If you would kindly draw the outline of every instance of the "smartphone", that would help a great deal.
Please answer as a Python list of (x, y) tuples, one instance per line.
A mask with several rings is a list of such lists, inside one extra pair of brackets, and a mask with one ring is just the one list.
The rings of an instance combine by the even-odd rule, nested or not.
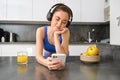
[(66, 55), (64, 54), (52, 54), (52, 60), (61, 60), (59, 61), (65, 62), (66, 60)]

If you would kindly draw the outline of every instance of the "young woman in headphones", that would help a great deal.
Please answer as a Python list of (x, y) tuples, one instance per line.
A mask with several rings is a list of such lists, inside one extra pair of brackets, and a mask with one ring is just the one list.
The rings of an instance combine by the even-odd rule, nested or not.
[(70, 32), (68, 28), (70, 24), (72, 21), (73, 14), (72, 13), (71, 9), (67, 6), (61, 3), (59, 3), (54, 5), (53, 5), (49, 11), (47, 15), (47, 20), (50, 21), (50, 26), (44, 26), (37, 29), (36, 34), (36, 58), (37, 62), (47, 67), (51, 70), (59, 70), (63, 68), (64, 67), (64, 63), (63, 63), (59, 61), (52, 61), (51, 56), (51, 54), (55, 53), (57, 54), (62, 53), (66, 55), (67, 57), (69, 54), (69, 48), (68, 50), (69, 46)]

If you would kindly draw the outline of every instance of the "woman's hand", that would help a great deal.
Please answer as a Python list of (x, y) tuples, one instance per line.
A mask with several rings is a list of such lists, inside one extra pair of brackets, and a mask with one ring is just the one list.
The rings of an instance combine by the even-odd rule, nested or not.
[(60, 34), (64, 34), (68, 29), (69, 28), (63, 28), (62, 30), (56, 31), (54, 33), (54, 39), (58, 39), (58, 38)]
[(55, 30), (54, 34), (59, 34), (57, 35), (65, 33), (68, 29), (69, 28), (63, 28), (62, 30), (56, 31)]
[(48, 65), (49, 70), (60, 70), (64, 68), (65, 64), (64, 62), (60, 61), (51, 61)]

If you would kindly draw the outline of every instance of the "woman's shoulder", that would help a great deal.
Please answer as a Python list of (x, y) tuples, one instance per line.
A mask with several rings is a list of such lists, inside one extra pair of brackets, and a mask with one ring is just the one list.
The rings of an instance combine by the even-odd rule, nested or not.
[(44, 28), (49, 26), (42, 26), (38, 28), (37, 27), (37, 31), (44, 31)]
[(38, 35), (39, 34), (43, 34), (44, 30), (44, 27), (42, 26), (36, 29), (38, 30), (36, 31)]
[(44, 26), (40, 26), (42, 27), (37, 28), (37, 30), (43, 30), (44, 28)]
[(43, 34), (44, 32), (46, 27), (50, 27), (48, 26), (40, 26), (42, 27), (37, 28), (36, 32), (39, 34)]
[(44, 30), (44, 26), (40, 26), (42, 27), (37, 28), (37, 31), (43, 31)]

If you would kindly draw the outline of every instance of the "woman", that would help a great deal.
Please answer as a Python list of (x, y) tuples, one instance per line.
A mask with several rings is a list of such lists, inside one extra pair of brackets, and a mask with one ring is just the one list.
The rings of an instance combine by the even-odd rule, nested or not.
[[(69, 55), (68, 52), (69, 54), (68, 48), (70, 36), (70, 32), (68, 28), (68, 27), (70, 24), (72, 20), (72, 13), (71, 9), (67, 6), (61, 3), (59, 3), (52, 6), (52, 7), (49, 11), (47, 15), (48, 22), (49, 20), (50, 22), (50, 26), (44, 26), (37, 29), (36, 34), (36, 58), (37, 62), (47, 67), (51, 70), (59, 70), (63, 68), (64, 67), (64, 63), (59, 61), (52, 61), (51, 57), (49, 56), (54, 53), (58, 54), (62, 53), (68, 56)], [(44, 54), (42, 53), (44, 52)], [(44, 51), (43, 50), (44, 48)]]

